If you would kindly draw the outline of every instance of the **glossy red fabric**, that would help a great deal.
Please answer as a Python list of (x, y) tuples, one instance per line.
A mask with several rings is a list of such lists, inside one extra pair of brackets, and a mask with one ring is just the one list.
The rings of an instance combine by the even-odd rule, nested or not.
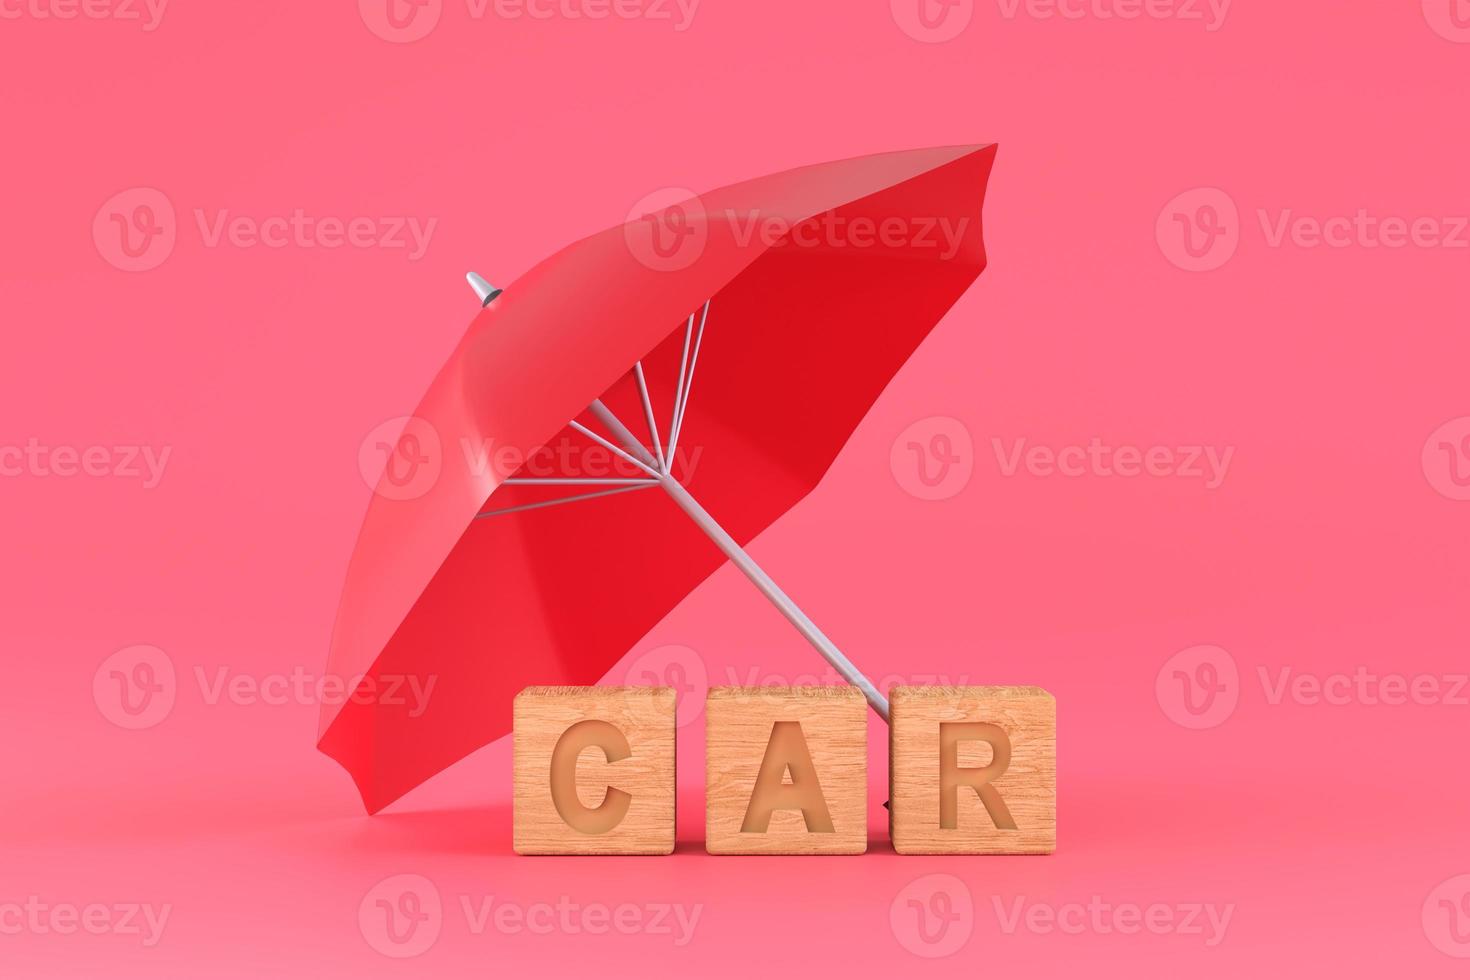
[[(428, 490), (404, 500), (383, 484), (371, 503), (350, 563), (331, 643), (329, 671), (334, 676), (365, 676), (359, 697), (323, 709), (318, 747), (349, 770), (369, 811), (377, 811), (444, 768), (510, 731), (512, 698), (525, 685), (593, 684), (725, 559), (658, 488), (475, 521), (478, 512), (579, 491), (499, 485), (516, 471), (521, 450), (589, 445), (566, 426), (573, 417), (599, 428), (583, 411), (599, 395), (641, 437), (646, 430), (630, 367), (642, 357), (661, 426), (667, 431), (687, 315), (712, 300), (681, 442), (686, 487), (738, 541), (747, 543), (814, 488), (887, 383), (985, 265), (980, 210), (995, 151), (993, 145), (906, 151), (807, 167), (715, 190), (676, 208), (699, 234), (697, 254), (650, 261), (642, 226), (613, 228), (572, 245), (536, 266), (477, 316), (416, 410), (414, 426), (437, 443), (439, 473)], [(380, 695), (404, 675), (435, 682), (427, 706)], [(543, 454), (537, 475), (559, 475)], [(841, 646), (841, 623), (824, 624)]]

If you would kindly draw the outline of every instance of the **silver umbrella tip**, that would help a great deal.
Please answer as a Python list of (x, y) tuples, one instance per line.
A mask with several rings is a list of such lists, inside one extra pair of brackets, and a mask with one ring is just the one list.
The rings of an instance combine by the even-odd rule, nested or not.
[(504, 291), (494, 286), (482, 276), (472, 271), (466, 274), (466, 279), (473, 290), (482, 303), (482, 307), (487, 305)]

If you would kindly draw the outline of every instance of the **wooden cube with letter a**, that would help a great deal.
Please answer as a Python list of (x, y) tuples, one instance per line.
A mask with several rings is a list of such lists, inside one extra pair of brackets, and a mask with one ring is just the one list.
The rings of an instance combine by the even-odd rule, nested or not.
[(893, 687), (890, 696), (890, 838), (899, 854), (1042, 854), (1056, 851), (1056, 745), (1055, 700), (1046, 690), (1034, 687)]
[(521, 855), (559, 855), (671, 854), (675, 843), (675, 693), (672, 688), (632, 687), (528, 687), (515, 697), (513, 747), (514, 769), (513, 847)]
[(867, 703), (853, 687), (711, 688), (706, 705), (707, 759), (707, 808), (706, 849), (711, 854), (862, 854), (867, 848)]

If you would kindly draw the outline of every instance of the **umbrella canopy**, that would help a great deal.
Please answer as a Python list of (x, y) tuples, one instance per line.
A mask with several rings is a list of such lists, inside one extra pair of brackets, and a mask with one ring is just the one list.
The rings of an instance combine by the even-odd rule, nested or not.
[[(331, 643), (329, 674), (360, 679), (353, 696), (322, 709), (319, 748), (347, 768), (371, 813), (510, 729), (513, 695), (527, 685), (592, 684), (729, 556), (760, 584), (739, 549), (814, 489), (883, 388), (985, 266), (980, 213), (995, 147), (969, 146), (899, 152), (801, 168), (679, 201), (574, 244), (537, 265), (503, 293), (481, 285), (486, 302), (398, 437), (384, 445), (386, 465), (352, 554)], [(405, 677), (434, 688), (425, 702), (386, 693), (406, 690)], [(783, 609), (823, 651), (816, 635)]]

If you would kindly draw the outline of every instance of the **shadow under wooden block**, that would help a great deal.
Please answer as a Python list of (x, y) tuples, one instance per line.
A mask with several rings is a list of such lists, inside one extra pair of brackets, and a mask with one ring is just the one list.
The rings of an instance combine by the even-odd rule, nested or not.
[(710, 854), (861, 854), (866, 850), (867, 706), (861, 694), (852, 687), (746, 688), (711, 688), (706, 705), (707, 766), (706, 849)]
[(1056, 851), (1056, 712), (1054, 696), (1038, 687), (895, 687), (890, 692), (890, 837), (898, 854), (1044, 854)]
[(513, 766), (514, 770), (513, 845), (521, 855), (670, 855), (675, 846), (675, 691), (671, 688), (619, 687), (527, 687), (514, 700)]

